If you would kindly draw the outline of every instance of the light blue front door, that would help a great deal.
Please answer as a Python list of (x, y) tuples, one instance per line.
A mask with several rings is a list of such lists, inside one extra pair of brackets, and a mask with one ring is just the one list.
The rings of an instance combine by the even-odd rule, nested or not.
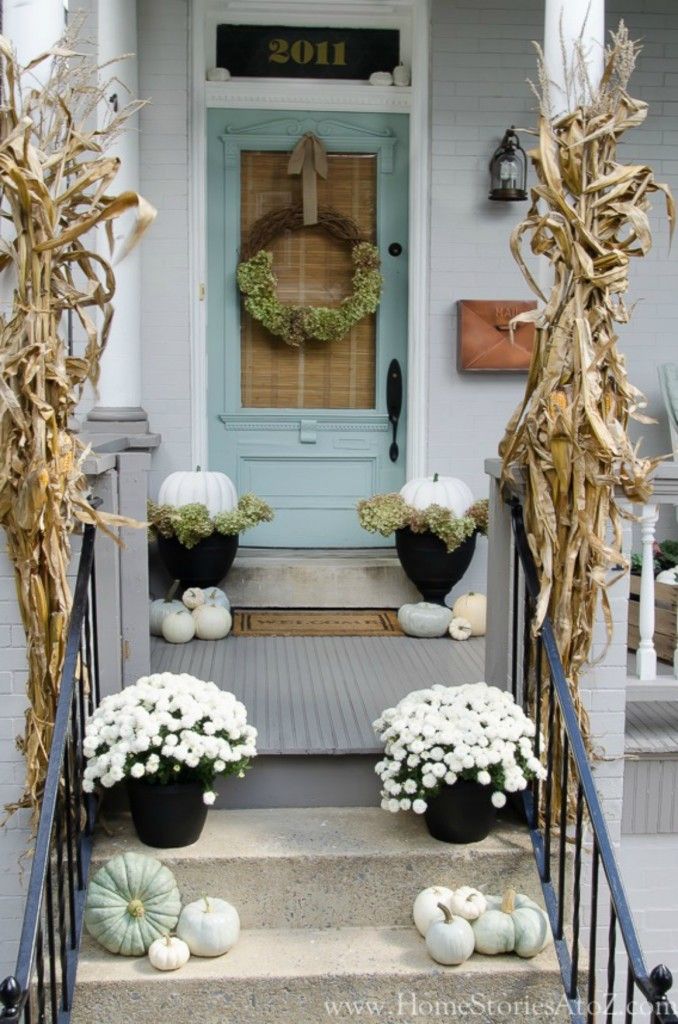
[[(276, 520), (244, 535), (247, 545), (279, 547), (349, 547), (390, 544), (388, 540), (361, 531), (356, 518), (356, 502), (375, 493), (400, 489), (405, 479), (406, 408), (404, 400), (398, 428), (398, 460), (389, 457), (393, 429), (387, 413), (387, 373), (394, 358), (400, 365), (406, 395), (407, 303), (408, 120), (407, 115), (281, 112), (213, 109), (208, 112), (208, 372), (209, 467), (229, 474), (241, 494), (252, 490), (275, 507)], [(291, 349), (281, 338), (274, 338), (243, 311), (235, 278), (243, 229), (269, 210), (301, 202), (300, 178), (286, 175), (287, 155), (306, 131), (321, 137), (329, 156), (328, 182), (319, 181), (319, 198), (341, 210), (374, 236), (382, 257), (383, 291), (376, 317), (357, 326), (344, 340), (329, 343), (313, 342), (301, 349)], [(325, 239), (320, 228), (304, 228), (271, 245), (281, 300), (333, 305), (351, 289), (343, 264), (351, 250), (343, 243)], [(342, 279), (336, 287), (332, 275), (335, 264)]]

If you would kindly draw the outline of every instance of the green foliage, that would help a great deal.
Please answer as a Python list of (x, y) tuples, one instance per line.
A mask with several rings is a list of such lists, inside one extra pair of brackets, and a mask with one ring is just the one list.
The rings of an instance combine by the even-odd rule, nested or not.
[[(660, 543), (654, 545), (653, 558), (653, 571), (655, 576), (664, 570), (671, 569), (678, 567), (678, 541), (674, 540), (665, 540)], [(635, 575), (640, 575), (642, 571), (642, 554), (638, 553), (631, 554), (631, 573)]]
[(277, 281), (272, 270), (273, 256), (268, 250), (261, 250), (249, 260), (240, 264), (237, 273), (238, 286), (245, 296), (245, 306), (250, 315), (260, 322), (273, 334), (282, 338), (287, 344), (296, 347), (311, 339), (327, 342), (338, 340), (346, 335), (356, 323), (377, 310), (380, 300), (382, 281), (378, 249), (372, 243), (360, 242), (353, 247), (352, 258), (354, 269), (353, 280), (353, 292), (336, 307), (289, 305), (281, 303), (276, 294)]
[(357, 507), (359, 520), (362, 527), (369, 532), (389, 536), (397, 530), (408, 527), (415, 533), (431, 532), (445, 543), (449, 553), (454, 550), (475, 533), (487, 533), (488, 503), (486, 499), (474, 503), (464, 516), (458, 517), (450, 510), (434, 504), (423, 510), (418, 510), (406, 503), (400, 494), (394, 493), (374, 496), (360, 502)]
[(241, 497), (236, 508), (228, 512), (223, 512), (212, 517), (206, 507), (199, 503), (193, 503), (178, 507), (157, 504), (149, 500), (147, 507), (147, 516), (151, 531), (167, 538), (174, 537), (187, 549), (191, 549), (201, 540), (217, 532), (223, 535), (232, 535), (241, 533), (263, 522), (271, 522), (274, 517), (273, 509), (263, 500), (250, 493)]

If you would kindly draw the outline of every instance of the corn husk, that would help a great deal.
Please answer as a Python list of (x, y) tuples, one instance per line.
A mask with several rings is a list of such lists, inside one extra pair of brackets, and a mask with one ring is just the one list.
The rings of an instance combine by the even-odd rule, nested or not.
[[(97, 250), (94, 232), (129, 210), (135, 213), (126, 251), (135, 243), (154, 218), (153, 208), (136, 193), (111, 194), (120, 161), (105, 150), (140, 104), (135, 102), (97, 128), (97, 107), (109, 91), (98, 79), (98, 69), (75, 50), (73, 32), (24, 69), (18, 63), (10, 41), (0, 35), (0, 186), (3, 226), (0, 248), (0, 272), (12, 278), (12, 309), (0, 317), (0, 444), (4, 457), (0, 464), (0, 520), (14, 567), (19, 608), (26, 637), (28, 669), (26, 726), (20, 745), (26, 760), (26, 788), (20, 805), (38, 808), (50, 745), (71, 605), (67, 573), (70, 560), (70, 536), (76, 524), (96, 522), (107, 530), (130, 521), (94, 512), (87, 501), (88, 487), (82, 468), (85, 450), (68, 426), (86, 382), (98, 380), (100, 359), (110, 331), (115, 280), (110, 261)], [(64, 333), (65, 312), (82, 326), (87, 340), (82, 356), (70, 355)], [(51, 69), (43, 86), (33, 74), (34, 68), (48, 60)]]

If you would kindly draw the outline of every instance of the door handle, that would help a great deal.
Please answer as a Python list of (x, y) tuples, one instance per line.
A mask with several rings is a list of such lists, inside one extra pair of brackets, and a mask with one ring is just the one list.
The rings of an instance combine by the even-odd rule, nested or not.
[(398, 425), (402, 410), (402, 399), (403, 395), (401, 367), (397, 359), (393, 359), (388, 367), (386, 389), (386, 402), (389, 421), (392, 427), (392, 440), (389, 450), (389, 457), (392, 462), (397, 462), (399, 455), (399, 448), (397, 442)]

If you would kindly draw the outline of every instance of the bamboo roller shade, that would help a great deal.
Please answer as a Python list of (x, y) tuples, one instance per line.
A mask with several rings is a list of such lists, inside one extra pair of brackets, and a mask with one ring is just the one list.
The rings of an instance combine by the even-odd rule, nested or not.
[[(367, 317), (339, 342), (311, 342), (300, 348), (291, 348), (255, 320), (241, 307), (241, 395), (243, 408), (307, 408), (370, 409), (375, 407), (376, 315)], [(306, 227), (275, 239), (271, 244), (280, 300), (290, 303), (335, 306), (351, 292), (352, 266), (349, 246), (316, 227)], [(376, 156), (372, 154), (328, 154), (328, 180), (318, 179), (318, 204), (331, 206), (355, 220), (366, 238), (376, 237)], [(287, 176), (289, 153), (246, 151), (241, 156), (241, 227), (243, 236), (258, 218), (275, 208), (301, 202), (300, 176)]]

